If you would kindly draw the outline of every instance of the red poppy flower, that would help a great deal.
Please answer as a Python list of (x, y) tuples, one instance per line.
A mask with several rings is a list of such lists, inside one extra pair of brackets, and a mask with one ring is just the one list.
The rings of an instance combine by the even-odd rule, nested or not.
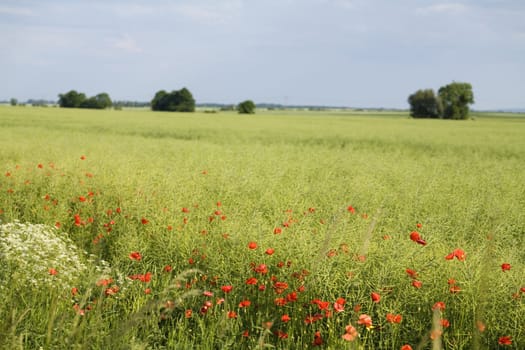
[(233, 287), (234, 286), (228, 285), (224, 285), (226, 286), (222, 286), (221, 289), (224, 293), (230, 293), (232, 291)]
[(251, 301), (249, 300), (244, 300), (239, 303), (239, 308), (243, 308), (248, 307), (251, 305)]
[(268, 273), (268, 269), (267, 265), (263, 264), (261, 264), (254, 268), (254, 271), (261, 274), (265, 274)]
[(49, 268), (48, 271), (49, 274), (52, 275), (57, 275), (58, 273), (58, 271), (57, 270), (53, 268)]
[(285, 298), (278, 298), (274, 299), (274, 304), (277, 306), (283, 306), (287, 304), (287, 302)]
[(454, 253), (449, 253), (449, 254), (445, 256), (446, 261), (447, 260), (451, 260), (455, 257)]
[(456, 285), (452, 285), (449, 290), (450, 290), (451, 293), (456, 294), (460, 292), (461, 290), (461, 288), (460, 287)]
[(186, 311), (185, 309), (185, 318), (191, 318), (192, 316), (192, 311), (191, 309), (187, 309)]
[(326, 301), (322, 301), (318, 299), (314, 299), (311, 303), (313, 304), (317, 304), (319, 308), (319, 310), (328, 310), (330, 303)]
[(293, 292), (289, 293), (286, 297), (286, 301), (291, 302), (297, 301), (297, 292)]
[(280, 330), (277, 330), (277, 331), (273, 333), (280, 339), (287, 339), (289, 337), (288, 334)]
[(136, 251), (135, 252), (131, 252), (129, 255), (129, 257), (131, 260), (140, 261), (142, 258), (141, 254), (139, 253), (141, 252)]
[(402, 346), (401, 349), (402, 350), (413, 350), (413, 348), (408, 344), (406, 344)]
[(352, 341), (358, 337), (358, 333), (356, 328), (355, 327), (351, 325), (347, 325), (345, 328), (345, 334), (342, 335), (342, 339), (346, 340), (347, 341)]
[(366, 314), (361, 314), (359, 317), (358, 324), (363, 325), (368, 328), (372, 327), (372, 320), (370, 316)]
[(145, 218), (142, 218), (141, 221), (142, 224), (145, 225), (149, 223), (149, 220)]
[(414, 270), (408, 268), (407, 267), (406, 272), (411, 278), (417, 278), (417, 272)]
[(315, 332), (313, 344), (315, 346), (319, 346), (323, 344), (323, 340), (319, 331)]
[(343, 312), (344, 310), (344, 306), (346, 302), (344, 298), (338, 298), (334, 304), (333, 307), (336, 312)]
[(373, 302), (378, 303), (380, 302), (381, 297), (379, 293), (373, 292), (371, 294), (371, 298)]
[(145, 294), (151, 294), (151, 288), (146, 288), (144, 291)]
[(233, 319), (237, 318), (237, 313), (234, 311), (230, 311), (227, 313), (227, 317), (231, 319), (233, 318)]
[(259, 282), (258, 281), (256, 278), (252, 277), (250, 278), (248, 278), (245, 283), (248, 285), (255, 285)]
[(282, 229), (280, 227), (276, 227), (273, 232), (275, 233), (273, 234), (280, 234), (282, 233)]
[(420, 239), (421, 239), (420, 234), (416, 231), (412, 231), (410, 234), (410, 239), (415, 242), (416, 241)]
[(291, 319), (288, 314), (285, 314), (281, 316), (281, 321), (285, 323), (290, 321)]
[(166, 272), (170, 272), (172, 271), (172, 267), (170, 265), (166, 265), (163, 270)]
[(422, 226), (422, 224), (421, 223), (417, 223), (416, 226), (417, 228), (421, 228)]
[(83, 223), (79, 214), (75, 214), (74, 217), (75, 225), (77, 226), (81, 226), (82, 224)]
[(466, 259), (466, 255), (464, 251), (461, 249), (458, 248), (453, 251), (454, 256), (460, 261), (464, 261)]
[(288, 283), (284, 282), (282, 282), (278, 281), (274, 283), (274, 288), (278, 290), (284, 290), (288, 288)]
[(418, 289), (422, 287), (422, 282), (418, 280), (413, 280), (411, 284), (412, 284), (412, 286)]
[(110, 279), (101, 279), (96, 282), (96, 285), (99, 286), (107, 286), (113, 282), (113, 279), (109, 278)]
[(117, 286), (115, 285), (111, 287), (106, 289), (104, 293), (107, 296), (115, 295), (121, 289)]
[(509, 271), (511, 269), (511, 265), (508, 263), (503, 263), (501, 266), (502, 271)]
[(353, 214), (355, 213), (355, 207), (354, 209), (351, 205), (347, 207), (347, 211)]
[(498, 339), (498, 344), (503, 345), (512, 345), (512, 340), (510, 336), (503, 336)]
[(476, 327), (477, 327), (479, 332), (484, 332), (486, 328), (486, 326), (483, 322), (478, 320), (477, 322), (476, 320)]
[(78, 288), (74, 287), (71, 289), (71, 292), (72, 296), (76, 296), (79, 292)]
[(437, 302), (433, 305), (432, 310), (445, 310), (445, 307), (446, 309), (445, 303), (440, 301), (441, 302)]
[(85, 202), (87, 200), (86, 197), (83, 196), (79, 196), (78, 198), (80, 202)]
[(273, 248), (268, 248), (265, 252), (265, 254), (269, 255), (273, 255), (275, 251)]
[(249, 242), (248, 244), (248, 248), (252, 250), (256, 249), (257, 247), (257, 243), (252, 241), (253, 242)]
[(450, 327), (450, 322), (446, 319), (442, 319), (441, 318), (440, 323), (443, 328), (447, 328)]
[(387, 313), (386, 318), (387, 322), (392, 323), (397, 323), (397, 324), (401, 323), (402, 319), (402, 315), (398, 314), (395, 315), (390, 313)]

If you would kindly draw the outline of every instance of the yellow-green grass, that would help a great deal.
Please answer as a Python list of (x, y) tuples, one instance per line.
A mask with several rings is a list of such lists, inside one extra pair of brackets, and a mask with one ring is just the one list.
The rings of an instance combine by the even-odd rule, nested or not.
[[(442, 300), (447, 306), (438, 316), (451, 322), (439, 338), (446, 349), (497, 348), (499, 338), (510, 335), (514, 349), (525, 342), (524, 274), (525, 184), (525, 119), (478, 114), (468, 121), (416, 120), (401, 112), (297, 111), (269, 111), (247, 116), (227, 112), (182, 114), (151, 112), (143, 110), (102, 111), (50, 108), (0, 107), (0, 218), (4, 224), (15, 221), (61, 227), (55, 232), (96, 257), (85, 258), (86, 264), (98, 265), (93, 259), (104, 259), (112, 269), (104, 275), (95, 266), (80, 273), (76, 284), (35, 289), (23, 283), (23, 272), (1, 274), (6, 307), (0, 312), (2, 340), (8, 348), (97, 348), (118, 347), (173, 348), (251, 348), (270, 345), (280, 348), (310, 348), (318, 331), (326, 349), (354, 348), (397, 349), (408, 343), (414, 348), (429, 348), (438, 343), (429, 339), (433, 324), (432, 305)], [(351, 343), (341, 338), (350, 323), (361, 335)], [(466, 260), (445, 259), (455, 248), (466, 252)], [(416, 270), (422, 288), (414, 288), (406, 269)], [(372, 316), (373, 329), (357, 324), (361, 314)], [(386, 322), (387, 313), (403, 315), (400, 324)], [(339, 298), (345, 298), (345, 311), (337, 312), (332, 304)], [(126, 278), (152, 272), (149, 283)], [(418, 244), (409, 238), (416, 229), (427, 244)], [(329, 301), (330, 318), (326, 313), (315, 300)], [(268, 265), (268, 275), (253, 270), (260, 264)], [(371, 302), (371, 292), (382, 294), (379, 303)], [(140, 262), (129, 258), (130, 252), (141, 252)], [(120, 289), (112, 296), (104, 292), (114, 285)], [(245, 284), (250, 276), (259, 279), (256, 285)], [(251, 300), (251, 307), (239, 308), (242, 300)], [(220, 289), (228, 284), (234, 287), (229, 294)], [(289, 286), (283, 291), (274, 282), (284, 282)], [(206, 300), (214, 305), (200, 313)], [(248, 242), (257, 242), (258, 249), (248, 249)], [(228, 311), (237, 312), (237, 318), (227, 318)], [(288, 314), (292, 321), (282, 322), (281, 315)], [(481, 333), (475, 323), (483, 322), (485, 330)], [(4, 261), (4, 272), (15, 266)], [(510, 271), (501, 269), (503, 263), (511, 264)], [(276, 250), (272, 256), (265, 253), (267, 247)], [(74, 286), (80, 290), (76, 296), (69, 292)], [(457, 286), (461, 291), (451, 294), (450, 287)], [(278, 298), (285, 298), (284, 305), (275, 305)], [(107, 287), (99, 281), (114, 279)], [(298, 290), (296, 302), (289, 294)], [(50, 264), (40, 259), (33, 264)], [(166, 264), (174, 269), (165, 273)], [(266, 291), (257, 290), (264, 283)]]

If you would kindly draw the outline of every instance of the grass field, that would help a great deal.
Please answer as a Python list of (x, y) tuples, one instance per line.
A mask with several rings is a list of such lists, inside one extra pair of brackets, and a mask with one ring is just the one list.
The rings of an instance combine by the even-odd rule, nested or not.
[(525, 117), (479, 114), (469, 121), (413, 120), (403, 113), (371, 112), (262, 112), (252, 116), (223, 113), (171, 114), (141, 110), (97, 111), (51, 108), (0, 107), (0, 290), (4, 301), (0, 311), (0, 349), (221, 349), (230, 348), (421, 349), (523, 349), (525, 344)]

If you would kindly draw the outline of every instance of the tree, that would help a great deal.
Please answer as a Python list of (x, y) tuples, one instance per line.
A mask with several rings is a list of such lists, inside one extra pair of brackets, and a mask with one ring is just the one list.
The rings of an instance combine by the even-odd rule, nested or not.
[(163, 90), (158, 91), (155, 95), (151, 102), (151, 109), (154, 111), (165, 111), (188, 112), (195, 112), (195, 100), (192, 95), (190, 91), (186, 88), (182, 88), (181, 90), (175, 90), (169, 93)]
[(99, 109), (103, 109), (108, 108), (112, 106), (112, 102), (110, 96), (106, 93), (100, 93), (93, 97), (87, 98), (84, 93), (80, 93), (74, 90), (72, 90), (65, 94), (59, 94), (59, 106), (67, 108), (78, 108)]
[(102, 109), (110, 108), (112, 105), (112, 101), (108, 93), (100, 93), (95, 96), (97, 107), (97, 108)]
[(440, 98), (438, 97), (432, 89), (427, 89), (423, 90), (419, 90), (414, 93), (408, 97), (408, 101), (410, 105), (411, 116), (415, 118), (440, 118), (442, 114), (443, 108)]
[(469, 104), (474, 104), (474, 97), (471, 84), (465, 83), (454, 82), (442, 87), (438, 90), (438, 94), (443, 104), (443, 118), (448, 119), (468, 119), (469, 111)]
[(178, 91), (178, 105), (176, 109), (176, 111), (181, 112), (194, 112), (195, 110), (195, 100), (192, 95), (190, 91), (186, 88), (185, 87)]
[(83, 93), (79, 93), (75, 90), (71, 90), (65, 94), (59, 94), (59, 99), (58, 103), (60, 107), (69, 108), (79, 108), (81, 105), (86, 99), (86, 95)]
[(11, 98), (10, 101), (10, 105), (12, 106), (16, 106), (18, 104), (18, 100), (15, 98)]
[(163, 90), (159, 90), (155, 95), (151, 102), (151, 109), (154, 111), (160, 111), (165, 110), (165, 106), (164, 104), (167, 100), (164, 98), (169, 94), (165, 91)]
[(237, 109), (237, 111), (241, 114), (254, 114), (255, 112), (256, 106), (254, 102), (250, 100), (246, 100), (238, 104)]

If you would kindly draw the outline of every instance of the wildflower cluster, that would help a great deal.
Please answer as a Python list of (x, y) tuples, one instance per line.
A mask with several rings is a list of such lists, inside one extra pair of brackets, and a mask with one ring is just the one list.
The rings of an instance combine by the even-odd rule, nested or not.
[(22, 223), (16, 222), (0, 224), (0, 276), (0, 289), (11, 288), (16, 285), (27, 287), (71, 288), (78, 280), (93, 268), (100, 273), (109, 273), (109, 267), (106, 262), (100, 261), (94, 265), (95, 258), (76, 247), (72, 241), (54, 227), (41, 224)]

